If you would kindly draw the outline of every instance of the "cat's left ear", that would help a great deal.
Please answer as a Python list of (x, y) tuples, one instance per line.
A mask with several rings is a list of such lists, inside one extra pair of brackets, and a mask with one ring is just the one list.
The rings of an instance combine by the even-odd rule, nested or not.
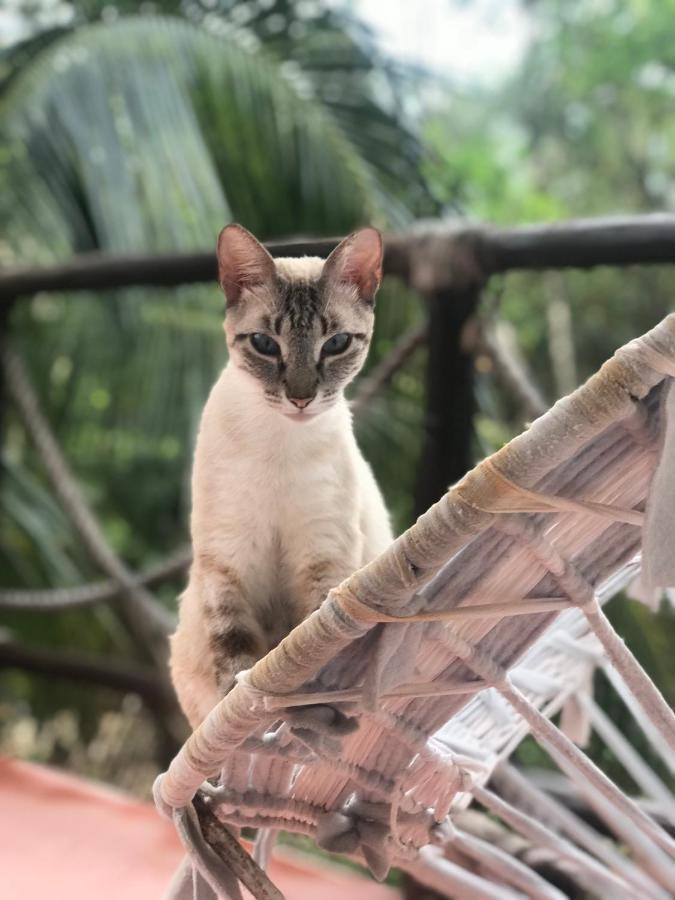
[(344, 239), (331, 253), (324, 264), (322, 279), (325, 283), (340, 283), (354, 286), (362, 299), (372, 304), (382, 279), (383, 242), (380, 232), (371, 226), (354, 232)]
[(225, 293), (228, 307), (236, 305), (243, 291), (273, 280), (275, 275), (275, 267), (273, 259), (261, 243), (243, 226), (233, 223), (223, 228), (218, 238), (217, 249), (219, 282)]

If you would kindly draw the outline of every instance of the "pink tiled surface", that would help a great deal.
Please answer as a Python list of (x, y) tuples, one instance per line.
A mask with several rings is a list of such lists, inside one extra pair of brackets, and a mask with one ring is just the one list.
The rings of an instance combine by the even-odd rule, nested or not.
[[(160, 900), (182, 856), (182, 850), (171, 825), (160, 817), (152, 807), (106, 788), (48, 768), (0, 757), (0, 895), (15, 900)], [(270, 876), (289, 900), (344, 900), (348, 894), (360, 900), (397, 900), (398, 892), (352, 873), (331, 867), (317, 867), (313, 863), (279, 854), (270, 867)]]

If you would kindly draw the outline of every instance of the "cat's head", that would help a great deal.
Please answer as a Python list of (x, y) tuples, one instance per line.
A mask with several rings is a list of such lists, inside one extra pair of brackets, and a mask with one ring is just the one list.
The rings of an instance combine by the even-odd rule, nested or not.
[(311, 257), (274, 259), (252, 234), (239, 225), (231, 224), (224, 228), (218, 239), (219, 281), (226, 297), (225, 329), (231, 362), (259, 385), (261, 396), (271, 408), (297, 421), (308, 421), (333, 406), (364, 363), (372, 334), (374, 319), (374, 299), (382, 277), (382, 238), (375, 228), (364, 228), (346, 237), (325, 261)]

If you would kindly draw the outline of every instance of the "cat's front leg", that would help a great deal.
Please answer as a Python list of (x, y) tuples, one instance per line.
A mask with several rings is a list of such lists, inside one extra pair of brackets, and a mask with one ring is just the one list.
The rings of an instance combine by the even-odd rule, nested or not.
[(200, 591), (207, 613), (208, 644), (214, 667), (216, 682), (223, 696), (233, 687), (236, 673), (249, 668), (267, 652), (267, 642), (260, 621), (260, 612), (255, 610), (246, 587), (244, 575), (233, 565), (207, 557), (200, 559), (199, 570)]
[(302, 555), (294, 575), (292, 587), (292, 613), (293, 625), (297, 625), (320, 606), (330, 590), (338, 585), (358, 567), (358, 553), (348, 553), (336, 551), (335, 557), (325, 557), (317, 547), (316, 555), (310, 556), (311, 552)]
[(234, 566), (207, 554), (197, 554), (190, 575), (190, 581), (181, 601), (178, 629), (172, 640), (172, 676), (182, 706), (192, 725), (207, 714), (215, 703), (230, 690), (239, 671), (250, 668), (268, 649), (263, 631), (247, 591), (244, 577)]
[(298, 491), (290, 498), (286, 508), (289, 525), (282, 538), (282, 553), (288, 578), (291, 625), (296, 626), (320, 606), (329, 592), (359, 567), (363, 549), (363, 537), (359, 525), (358, 512), (354, 498), (355, 490), (348, 477), (343, 478), (344, 488), (338, 497), (337, 477), (329, 470), (323, 479), (320, 489)]

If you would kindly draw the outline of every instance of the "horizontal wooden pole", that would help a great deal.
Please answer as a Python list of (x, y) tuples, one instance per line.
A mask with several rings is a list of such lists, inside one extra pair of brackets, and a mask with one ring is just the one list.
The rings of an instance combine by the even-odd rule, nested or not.
[(0, 642), (0, 670), (13, 668), (45, 676), (51, 679), (66, 679), (75, 681), (84, 686), (98, 685), (118, 691), (135, 693), (141, 696), (151, 708), (174, 712), (178, 708), (169, 680), (162, 679), (152, 670), (127, 660), (114, 661), (69, 651), (61, 651), (35, 646), (24, 645), (13, 640), (3, 638)]
[(491, 274), (513, 270), (530, 270), (576, 268), (589, 268), (601, 265), (620, 266), (635, 264), (675, 264), (675, 215), (658, 213), (635, 216), (598, 218), (493, 230), (487, 233), (485, 265)]
[[(215, 249), (190, 253), (127, 255), (112, 255), (100, 253), (82, 254), (62, 263), (47, 267), (24, 267), (0, 270), (0, 303), (10, 301), (16, 297), (30, 295), (40, 292), (92, 291), (139, 286), (174, 287), (185, 284), (211, 283), (215, 285), (217, 280), (217, 267)], [(315, 255), (325, 258), (339, 242), (339, 238), (321, 239), (266, 243), (273, 256), (294, 256)], [(393, 238), (387, 249), (385, 263), (389, 273), (406, 276), (407, 271), (407, 256), (399, 250), (402, 242)]]
[[(433, 242), (435, 257), (445, 254), (449, 260), (463, 256), (474, 264), (468, 268), (477, 280), (508, 271), (575, 268), (589, 268), (601, 265), (623, 266), (637, 264), (675, 263), (675, 215), (652, 214), (626, 217), (602, 218), (506, 228), (480, 227), (422, 229), (386, 236), (384, 271), (414, 283), (418, 261)], [(26, 267), (0, 270), (0, 303), (39, 292), (91, 291), (138, 286), (166, 287), (197, 283), (216, 283), (215, 250), (202, 252), (112, 256), (98, 253), (76, 256), (66, 262), (42, 268)], [(274, 242), (266, 244), (273, 255), (316, 255), (324, 257), (337, 245), (338, 237)]]
[[(215, 246), (213, 250), (185, 253), (129, 255), (112, 255), (100, 253), (82, 254), (60, 264), (42, 268), (18, 268), (0, 271), (0, 299), (5, 300), (18, 296), (44, 292), (98, 290), (136, 286), (174, 287), (182, 284), (205, 283), (217, 283), (217, 269)], [(309, 243), (303, 241), (290, 243), (286, 252), (290, 255), (303, 255), (310, 252), (328, 252), (338, 241), (328, 239)], [(271, 245), (273, 252), (281, 251), (282, 244)]]
[[(125, 591), (123, 586), (113, 578), (82, 585), (64, 588), (40, 589), (0, 589), (0, 610), (16, 610), (34, 612), (58, 613), (64, 610), (86, 606), (115, 598)], [(162, 582), (184, 572), (190, 564), (191, 558), (190, 547), (180, 549), (170, 556), (139, 573), (136, 579), (139, 586), (146, 586)]]

